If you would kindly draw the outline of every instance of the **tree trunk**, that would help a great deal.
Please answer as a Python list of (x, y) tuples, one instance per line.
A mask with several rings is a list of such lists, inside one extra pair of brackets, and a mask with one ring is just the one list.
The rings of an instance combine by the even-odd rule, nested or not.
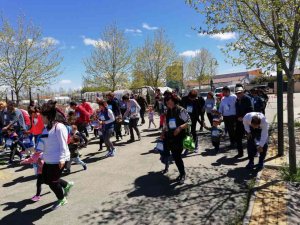
[(295, 135), (294, 122), (294, 81), (293, 74), (288, 74), (288, 79), (287, 98), (287, 103), (288, 123), (288, 127), (289, 147), (289, 169), (291, 174), (296, 174), (297, 170), (296, 153)]
[(16, 90), (15, 92), (16, 96), (16, 105), (18, 108), (19, 104), (19, 91)]

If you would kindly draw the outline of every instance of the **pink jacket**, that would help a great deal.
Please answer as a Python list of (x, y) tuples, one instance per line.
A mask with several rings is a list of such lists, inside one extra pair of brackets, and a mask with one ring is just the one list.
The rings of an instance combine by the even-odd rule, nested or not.
[(39, 160), (37, 159), (41, 158), (42, 154), (42, 152), (36, 152), (32, 155), (31, 156), (31, 157), (22, 161), (21, 160), (21, 164), (37, 164), (38, 166), (37, 174), (42, 174), (42, 170), (44, 162), (43, 160), (40, 160), (40, 163), (38, 162)]

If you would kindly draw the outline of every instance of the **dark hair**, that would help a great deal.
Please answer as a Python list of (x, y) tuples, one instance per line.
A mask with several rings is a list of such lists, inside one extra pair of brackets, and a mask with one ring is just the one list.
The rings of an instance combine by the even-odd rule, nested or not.
[(124, 101), (129, 100), (129, 96), (127, 95), (123, 95), (122, 100)]
[(45, 117), (47, 118), (49, 122), (47, 126), (48, 131), (49, 130), (52, 128), (54, 121), (55, 123), (56, 113), (56, 109), (54, 105), (48, 103), (44, 103), (41, 108), (41, 109), (40, 113)]
[(72, 137), (75, 143), (81, 142), (80, 141), (80, 139), (77, 135), (73, 135)]
[(70, 104), (71, 108), (73, 106), (77, 106), (77, 103), (73, 101), (71, 101)]
[(175, 93), (171, 93), (171, 94), (164, 97), (164, 102), (166, 105), (167, 101), (171, 100), (176, 104), (180, 103), (179, 102), (179, 99), (177, 95)]
[(7, 105), (9, 105), (13, 107), (17, 106), (16, 105), (15, 101), (11, 101), (13, 100), (9, 101), (8, 100)]
[(261, 123), (261, 118), (260, 118), (257, 116), (253, 116), (251, 122), (251, 124), (256, 125), (260, 125)]
[(198, 94), (196, 90), (191, 90), (188, 95), (190, 98), (196, 98)]
[(99, 106), (101, 106), (106, 107), (107, 105), (107, 101), (103, 100), (99, 100), (101, 101), (98, 101)]
[(229, 91), (230, 93), (230, 88), (228, 86), (224, 86), (222, 89), (222, 91)]

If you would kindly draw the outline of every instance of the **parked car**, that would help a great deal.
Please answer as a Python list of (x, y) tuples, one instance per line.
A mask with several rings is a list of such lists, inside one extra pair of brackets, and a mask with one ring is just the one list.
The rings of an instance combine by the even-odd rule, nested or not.
[(199, 94), (199, 98), (200, 96), (204, 98), (205, 101), (207, 98), (207, 96), (208, 92), (200, 92)]

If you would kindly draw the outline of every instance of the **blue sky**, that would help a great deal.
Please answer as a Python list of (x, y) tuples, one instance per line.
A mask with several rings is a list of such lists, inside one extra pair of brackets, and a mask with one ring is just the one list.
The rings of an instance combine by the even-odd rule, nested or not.
[(178, 53), (189, 57), (193, 56), (196, 50), (204, 47), (208, 49), (212, 52), (219, 63), (218, 73), (223, 73), (234, 72), (244, 70), (244, 66), (234, 67), (230, 64), (225, 63), (224, 57), (219, 48), (235, 38), (235, 34), (231, 33), (209, 36), (198, 35), (192, 28), (198, 26), (203, 22), (202, 17), (191, 8), (182, 0), (84, 0), (25, 0), (0, 0), (0, 10), (11, 22), (15, 22), (18, 15), (22, 13), (35, 24), (41, 27), (45, 37), (50, 37), (55, 39), (64, 59), (62, 65), (63, 73), (59, 78), (59, 82), (55, 87), (74, 88), (79, 88), (82, 84), (82, 76), (85, 70), (82, 60), (90, 55), (93, 48), (93, 43), (100, 38), (100, 34), (105, 26), (113, 22), (117, 22), (118, 26), (125, 31), (132, 48), (142, 45), (144, 40), (148, 35), (152, 35), (155, 29), (160, 28), (165, 29), (169, 39), (173, 42)]

